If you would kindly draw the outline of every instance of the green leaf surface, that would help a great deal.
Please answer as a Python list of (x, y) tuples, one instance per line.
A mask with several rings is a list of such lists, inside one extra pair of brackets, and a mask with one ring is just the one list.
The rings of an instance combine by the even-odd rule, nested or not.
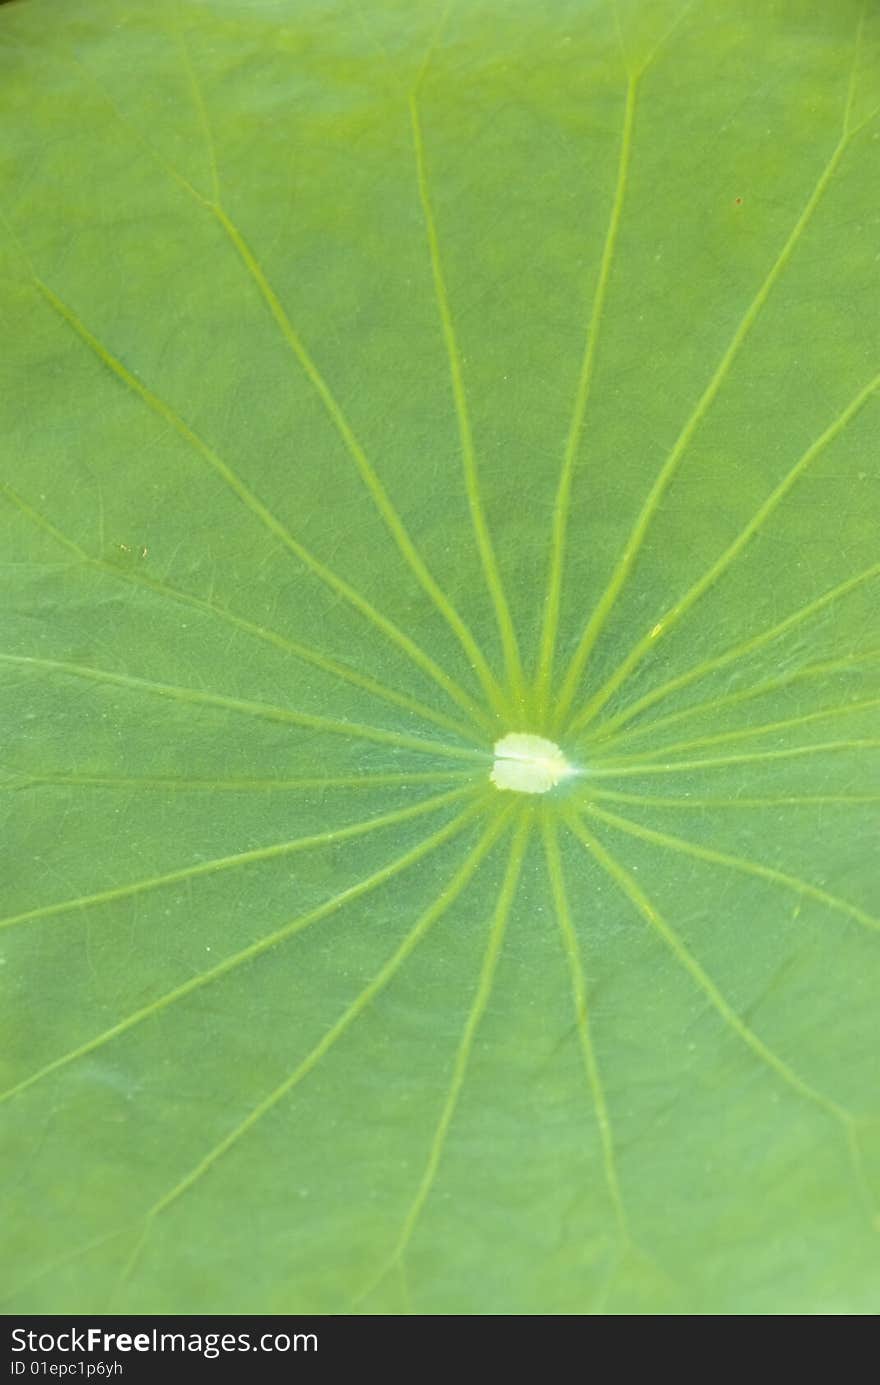
[[(877, 833), (880, 330), (880, 18), (875, 4), (805, 0), (511, 0), (438, 6), (425, 0), (26, 0), (0, 9), (0, 414), (2, 493), (2, 1210), (7, 1311), (575, 1314), (874, 1314), (880, 1306)], [(513, 731), (553, 738), (577, 772), (543, 796), (492, 784), (494, 742)]]

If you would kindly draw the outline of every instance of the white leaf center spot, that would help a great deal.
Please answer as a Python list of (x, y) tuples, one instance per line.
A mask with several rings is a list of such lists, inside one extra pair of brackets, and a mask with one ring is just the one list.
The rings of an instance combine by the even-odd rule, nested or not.
[(577, 772), (567, 761), (559, 747), (552, 741), (532, 734), (509, 733), (494, 744), (494, 763), (490, 778), (497, 788), (525, 793), (546, 793), (567, 777)]

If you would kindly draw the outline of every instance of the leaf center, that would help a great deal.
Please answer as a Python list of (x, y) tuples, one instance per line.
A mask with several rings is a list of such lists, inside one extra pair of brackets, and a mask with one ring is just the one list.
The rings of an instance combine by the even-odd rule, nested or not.
[(509, 733), (494, 744), (494, 763), (490, 778), (497, 788), (525, 793), (546, 793), (567, 777), (576, 772), (555, 743), (543, 737), (524, 733)]

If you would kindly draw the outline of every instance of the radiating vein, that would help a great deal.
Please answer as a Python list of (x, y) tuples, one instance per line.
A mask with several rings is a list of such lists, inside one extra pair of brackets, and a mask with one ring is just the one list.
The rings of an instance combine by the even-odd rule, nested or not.
[(709, 797), (697, 795), (682, 797), (655, 795), (647, 795), (595, 788), (590, 789), (591, 798), (652, 807), (664, 807), (690, 809), (721, 808), (746, 809), (786, 806), (813, 806), (848, 805), (853, 806), (880, 803), (880, 794), (825, 794), (805, 795), (737, 796)]
[(739, 556), (806, 470), (864, 406), (880, 387), (880, 374), (877, 374), (863, 387), (797, 461), (723, 553), (683, 595), (652, 625), (570, 723), (569, 732), (579, 729), (591, 721), (639, 663), (715, 583)]
[(486, 716), (479, 704), (414, 641), (360, 593), (302, 545), (221, 457), (165, 400), (146, 386), (111, 353), (52, 289), (34, 274), (35, 286), (50, 305), (111, 372), (190, 445), (195, 449), (257, 520), (270, 532), (317, 578), (354, 608), (372, 625), (399, 648), (480, 725)]
[(211, 209), (237, 251), (298, 363), (317, 394), (353, 460), (364, 485), (403, 557), (421, 586), (454, 633), (479, 678), (486, 696), (499, 714), (505, 711), (503, 696), (480, 648), (467, 625), (447, 594), (430, 572), (333, 392), (292, 323), (260, 264), (239, 229), (221, 206), (213, 205)]
[(445, 0), (430, 36), (425, 53), (416, 75), (412, 90), (417, 94), (425, 79), (456, 3), (456, 0)]
[(178, 9), (176, 0), (172, 0), (167, 10), (169, 20), (179, 46), (185, 68), (194, 106), (197, 113), (207, 153), (212, 197), (215, 202), (219, 201), (220, 191), (216, 150), (213, 134), (203, 91), (194, 66), (186, 37), (178, 24)]
[(520, 809), (519, 821), (512, 840), (505, 874), (494, 913), (476, 991), (463, 1030), (445, 1100), (431, 1142), (423, 1174), (413, 1199), (404, 1218), (398, 1237), (389, 1257), (359, 1298), (370, 1292), (404, 1255), (434, 1184), (442, 1157), (446, 1141), (464, 1084), (476, 1035), (490, 999), (511, 908), (516, 891), (533, 819), (528, 809)]
[(540, 725), (546, 722), (557, 645), (566, 543), (570, 512), (572, 483), (590, 395), (601, 323), (624, 203), (631, 155), (633, 130), (638, 89), (638, 77), (630, 76), (626, 92), (615, 190), (586, 335), (584, 349), (554, 505), (549, 564), (536, 683), (536, 698)]
[(12, 778), (4, 783), (0, 777), (0, 786), (17, 790), (35, 785), (94, 787), (114, 790), (160, 790), (208, 792), (259, 792), (325, 790), (338, 788), (371, 790), (378, 787), (399, 786), (412, 786), (466, 779), (473, 783), (473, 771), (461, 769), (417, 772), (367, 773), (336, 776), (308, 776), (292, 778), (228, 778), (224, 779), (190, 778), (179, 776), (118, 776), (70, 772), (38, 773), (11, 768), (5, 772)]
[(754, 876), (796, 893), (801, 897), (813, 899), (854, 920), (872, 931), (880, 931), (880, 920), (859, 907), (797, 876), (746, 858), (699, 845), (688, 840), (650, 828), (591, 803), (582, 807), (582, 811), (634, 837), (682, 854), (723, 866)]
[(852, 95), (851, 82), (842, 133), (781, 250), (739, 323), (715, 370), (656, 477), (604, 590), (587, 622), (571, 659), (557, 698), (555, 730), (564, 725), (586, 664), (637, 558), (655, 515), (695, 434), (707, 415), (744, 343), (814, 214), (853, 137), (847, 125)]
[(391, 981), (431, 928), (461, 894), (497, 840), (512, 811), (508, 809), (497, 814), (459, 868), (431, 904), (421, 915), (391, 956), (327, 1032), (290, 1074), (269, 1093), (181, 1179), (155, 1202), (146, 1215), (150, 1221), (163, 1212), (183, 1195), (288, 1094), (315, 1069), (319, 1062)]
[(81, 911), (94, 906), (126, 899), (185, 881), (189, 881), (231, 869), (238, 869), (257, 862), (264, 862), (321, 846), (353, 839), (425, 815), (473, 794), (474, 788), (469, 786), (431, 797), (418, 803), (337, 828), (327, 830), (291, 840), (228, 855), (88, 894), (37, 907), (0, 919), (0, 929), (36, 920), (42, 920), (75, 910)]
[(659, 913), (634, 877), (597, 839), (574, 814), (567, 819), (570, 828), (603, 867), (669, 950), (731, 1030), (752, 1053), (793, 1092), (815, 1105), (837, 1121), (843, 1130), (848, 1154), (859, 1191), (866, 1206), (872, 1208), (872, 1198), (868, 1188), (858, 1144), (856, 1120), (850, 1111), (803, 1079), (792, 1067), (762, 1040), (737, 1012), (674, 929)]
[(404, 747), (425, 753), (485, 762), (490, 752), (457, 746), (388, 729), (335, 719), (260, 702), (188, 687), (168, 684), (68, 661), (0, 653), (0, 663), (28, 670), (62, 674), (158, 696), (188, 704), (214, 706), (255, 718), (286, 723), (351, 738)]
[[(215, 217), (253, 280), (275, 322), (346, 446), (372, 499), (409, 567), (457, 637), (497, 714), (504, 710), (502, 694), (477, 642), (451, 600), (428, 569), (336, 397), (295, 328), (259, 262), (236, 223), (221, 204), (214, 146), (204, 100), (182, 34), (180, 39), (197, 107), (210, 151), (213, 194), (209, 199), (135, 131), (102, 87), (99, 93), (114, 115), (142, 147), (195, 202)], [(279, 536), (322, 580), (329, 583), (375, 623), (378, 615), (384, 633), (407, 651), (437, 681), (438, 666), (414, 642), (326, 566), (307, 554), (307, 550), (284, 531)], [(230, 485), (230, 474), (235, 476), (183, 421), (170, 418), (173, 411), (126, 371), (54, 294), (50, 301), (101, 355), (152, 407), (161, 404), (163, 415), (191, 442), (195, 441), (204, 455)], [(270, 512), (236, 479), (233, 489), (266, 522)], [(493, 722), (460, 688), (455, 699), (479, 723)], [(51, 293), (34, 272), (34, 278), (41, 292)], [(93, 85), (96, 80), (83, 68)]]
[(33, 1286), (58, 1270), (104, 1247), (128, 1232), (137, 1230), (138, 1223), (129, 1223), (110, 1231), (102, 1234), (63, 1253), (54, 1256), (48, 1263), (44, 1263), (38, 1271), (17, 1283), (10, 1293), (0, 1299), (0, 1309), (4, 1309), (7, 1305), (12, 1303)]
[(648, 690), (643, 696), (600, 723), (593, 733), (596, 738), (603, 738), (627, 723), (642, 712), (684, 687), (707, 676), (711, 673), (755, 652), (819, 613), (861, 586), (880, 577), (880, 563), (876, 563), (830, 589), (773, 625), (686, 670), (664, 683)]
[[(120, 580), (204, 613), (267, 643), (343, 681), (360, 688), (392, 705), (398, 706), (464, 738), (485, 744), (485, 733), (431, 708), (417, 699), (394, 689), (389, 685), (361, 672), (311, 646), (289, 638), (272, 629), (247, 619), (216, 602), (184, 591), (138, 570), (128, 570), (91, 554), (65, 534), (38, 510), (6, 484), (0, 484), (0, 493), (25, 516), (83, 563)], [(485, 717), (484, 722), (493, 730), (492, 721)]]
[(563, 945), (569, 969), (579, 1038), (584, 1065), (593, 1101), (602, 1146), (605, 1178), (608, 1192), (614, 1210), (620, 1236), (624, 1242), (629, 1240), (625, 1210), (618, 1175), (611, 1120), (591, 1033), (586, 980), (577, 935), (572, 921), (565, 883), (555, 821), (548, 813), (543, 816), (544, 842), (548, 874)]
[[(498, 713), (502, 707), (500, 691), (478, 644), (448, 596), (428, 569), (373, 467), (341, 406), (291, 320), (245, 237), (220, 201), (218, 193), (219, 185), (215, 151), (206, 108), (186, 43), (179, 35), (194, 97), (211, 156), (213, 196), (205, 197), (131, 126), (102, 87), (98, 86), (101, 96), (114, 116), (159, 165), (199, 205), (213, 215), (240, 257), (281, 333), (323, 405), (357, 467), (362, 480), (410, 569), (455, 634), (482, 683), (486, 695)], [(202, 453), (229, 483), (231, 471), (211, 449), (207, 449), (183, 420), (172, 420), (173, 410), (127, 372), (61, 301), (56, 295), (50, 295), (50, 301), (93, 347), (97, 345), (102, 359), (113, 368), (122, 367), (116, 372), (153, 407), (158, 403), (165, 407), (161, 411), (190, 442), (197, 439)], [(297, 544), (297, 554), (324, 582), (333, 577), (334, 589), (345, 595), (362, 612), (376, 623), (377, 609), (318, 561), (302, 556), (309, 551)], [(402, 636), (410, 659), (418, 649), (424, 662), (424, 652), (388, 619), (381, 616), (383, 633), (400, 645)], [(261, 515), (264, 523), (270, 512), (249, 491), (246, 504)], [(52, 293), (30, 266), (37, 288), (47, 296)], [(485, 716), (469, 698), (468, 710), (478, 720), (485, 720)], [(289, 547), (297, 541), (284, 529), (283, 542)], [(244, 486), (236, 476), (236, 493), (244, 500)], [(73, 57), (92, 84), (96, 84), (92, 75)], [(420, 664), (428, 672), (427, 664)]]
[(417, 96), (411, 92), (409, 104), (419, 192), (426, 230), (435, 294), (449, 366), (452, 389), (458, 425), (468, 503), (477, 546), (500, 634), (507, 678), (514, 705), (512, 710), (520, 713), (525, 704), (525, 689), (517, 638), (483, 507), (465, 387), (461, 356), (454, 328), (441, 259), (438, 237), (429, 187), (424, 145)]
[(590, 766), (587, 772), (590, 778), (668, 774), (767, 762), (845, 751), (866, 751), (880, 748), (880, 738), (860, 738), (795, 746), (777, 750), (756, 751), (751, 753), (659, 764), (653, 761), (629, 762), (600, 761)]
[(880, 649), (872, 649), (840, 658), (807, 665), (789, 670), (776, 676), (717, 697), (692, 704), (676, 712), (645, 722), (641, 722), (635, 727), (621, 733), (613, 730), (606, 735), (600, 734), (605, 724), (589, 738), (590, 748), (616, 747), (648, 734), (655, 734), (658, 730), (726, 709), (800, 682), (825, 677), (830, 674), (862, 671), (865, 665), (876, 661), (880, 655)]
[[(705, 747), (768, 735), (799, 728), (814, 722), (853, 714), (880, 707), (880, 698), (869, 698), (815, 710), (773, 722), (748, 726), (654, 747), (642, 748), (636, 753), (641, 756), (643, 762), (659, 757)], [(615, 750), (615, 763), (626, 764), (629, 758), (626, 754), (618, 758)]]
[(327, 900), (205, 971), (167, 992), (92, 1038), (52, 1061), (0, 1094), (0, 1101), (4, 1101), (30, 1088), (43, 1079), (94, 1052), (139, 1024), (258, 957), (317, 922), (334, 914), (347, 905), (381, 886), (427, 856), (459, 833), (483, 810), (484, 801), (479, 801), (425, 838), (415, 846), (363, 879), (335, 894)]
[[(660, 52), (687, 17), (701, 4), (703, 0), (692, 0), (684, 5), (668, 28), (660, 37), (654, 47), (648, 54), (637, 71), (640, 77), (653, 64)], [(622, 35), (621, 36), (621, 46), (623, 46)]]

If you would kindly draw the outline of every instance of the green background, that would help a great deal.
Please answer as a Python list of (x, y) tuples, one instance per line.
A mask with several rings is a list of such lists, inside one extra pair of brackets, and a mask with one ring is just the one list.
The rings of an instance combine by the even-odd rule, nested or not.
[[(0, 8), (0, 253), (2, 972), (2, 1204), (5, 1311), (573, 1314), (874, 1314), (880, 1307), (877, 840), (880, 263), (880, 15), (875, 4), (805, 0), (511, 0), (437, 5), (420, 0), (22, 0)], [(580, 773), (543, 798), (500, 792), (489, 783), (493, 742), (512, 730), (553, 736)]]

